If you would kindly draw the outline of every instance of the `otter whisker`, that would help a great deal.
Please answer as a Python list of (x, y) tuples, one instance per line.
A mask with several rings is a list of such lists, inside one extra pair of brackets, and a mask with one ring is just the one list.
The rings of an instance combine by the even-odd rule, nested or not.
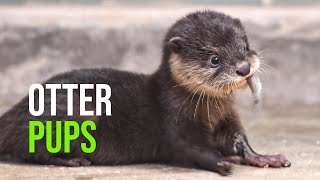
[(215, 106), (218, 110), (221, 116), (223, 115), (219, 107), (217, 102), (217, 98), (214, 98), (214, 99), (216, 106)]
[(185, 85), (193, 83), (194, 82), (186, 82), (188, 83), (184, 83), (178, 84), (174, 86), (172, 86), (173, 88)]
[(266, 71), (265, 69), (260, 67), (260, 68), (256, 70), (255, 74), (259, 74), (262, 75), (267, 72)]
[(278, 73), (279, 73), (279, 71), (273, 67), (265, 63), (261, 62), (260, 63), (260, 69), (262, 67), (273, 72)]
[(201, 105), (203, 105), (203, 100), (205, 96), (205, 91), (203, 89), (203, 93), (204, 93), (201, 101)]
[(269, 69), (265, 66), (264, 65), (260, 65), (259, 69), (256, 69), (258, 70), (256, 71), (261, 70), (264, 72), (271, 72), (274, 70)]
[(198, 99), (194, 112), (193, 121), (195, 118), (195, 117), (198, 107), (201, 97), (203, 93), (203, 90), (200, 94), (200, 97), (199, 95)]
[(191, 99), (191, 103), (193, 101), (194, 97), (199, 89), (200, 89), (201, 85), (199, 85), (199, 86), (195, 92), (194, 91), (193, 95)]
[[(183, 106), (191, 96), (194, 92), (195, 88), (184, 101), (180, 107), (179, 108), (177, 116), (176, 123), (178, 122), (179, 115), (181, 110)], [(200, 88), (199, 86), (198, 89)], [(192, 101), (192, 100), (191, 99), (191, 101)]]
[[(222, 110), (222, 112), (225, 112), (225, 107), (223, 102), (225, 102), (222, 98), (218, 97), (217, 99)], [(226, 94), (225, 96), (229, 95), (230, 94)]]
[(210, 129), (214, 129), (213, 128), (211, 124), (210, 117), (209, 102), (210, 96), (207, 96), (207, 108), (208, 120), (210, 128)]
[(260, 69), (258, 69), (255, 74), (261, 78), (259, 79), (264, 79), (265, 75), (264, 77), (265, 74), (265, 71), (264, 71)]

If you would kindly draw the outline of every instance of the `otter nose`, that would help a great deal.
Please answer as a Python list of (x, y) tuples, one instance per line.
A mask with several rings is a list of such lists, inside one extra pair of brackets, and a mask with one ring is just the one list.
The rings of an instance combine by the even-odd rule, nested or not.
[(241, 76), (245, 76), (249, 74), (250, 72), (250, 64), (246, 62), (247, 63), (243, 63), (237, 68), (236, 73)]

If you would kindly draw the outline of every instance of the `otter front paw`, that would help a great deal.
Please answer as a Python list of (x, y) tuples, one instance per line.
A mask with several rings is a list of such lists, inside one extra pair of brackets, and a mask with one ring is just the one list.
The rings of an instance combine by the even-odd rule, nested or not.
[(260, 167), (272, 167), (276, 168), (285, 167), (289, 167), (291, 166), (291, 162), (287, 160), (287, 159), (284, 155), (280, 154), (278, 155), (265, 155), (249, 156), (244, 158), (244, 163), (248, 164), (249, 165)]

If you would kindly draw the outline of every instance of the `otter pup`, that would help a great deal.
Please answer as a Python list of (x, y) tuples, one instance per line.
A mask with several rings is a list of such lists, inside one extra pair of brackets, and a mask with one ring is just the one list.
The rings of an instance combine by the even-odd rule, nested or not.
[[(0, 133), (0, 151), (11, 158), (33, 163), (69, 166), (104, 165), (112, 165), (151, 162), (166, 163), (209, 170), (226, 176), (231, 172), (231, 163), (242, 164), (260, 167), (290, 167), (290, 162), (282, 155), (260, 155), (253, 151), (248, 142), (234, 105), (232, 92), (239, 88), (245, 88), (247, 84), (247, 79), (253, 76), (259, 69), (259, 60), (256, 52), (250, 48), (245, 31), (240, 21), (224, 14), (211, 11), (202, 11), (189, 14), (176, 22), (169, 30), (164, 39), (162, 62), (158, 70), (150, 75), (144, 75), (110, 69), (84, 69), (61, 74), (50, 79), (44, 84), (109, 84), (112, 90), (111, 102), (112, 106), (112, 116), (79, 116), (79, 91), (75, 90), (74, 96), (74, 116), (67, 116), (66, 100), (67, 92), (62, 90), (57, 90), (57, 116), (52, 117), (49, 112), (50, 106), (50, 92), (45, 91), (45, 111), (40, 117), (35, 117), (30, 114), (28, 108), (28, 97), (25, 98), (2, 116), (0, 122), (2, 129)], [(76, 120), (80, 123), (86, 120), (90, 119), (96, 123), (97, 129), (92, 133), (97, 142), (96, 150), (92, 153), (88, 154), (81, 152), (79, 142), (83, 142), (83, 136), (71, 143), (71, 153), (60, 153), (50, 154), (45, 147), (45, 140), (40, 140), (36, 146), (37, 152), (28, 154), (28, 122), (31, 118), (43, 121), (50, 119)], [(95, 102), (87, 103), (88, 108), (96, 109)], [(89, 91), (90, 96), (95, 97), (95, 90)]]

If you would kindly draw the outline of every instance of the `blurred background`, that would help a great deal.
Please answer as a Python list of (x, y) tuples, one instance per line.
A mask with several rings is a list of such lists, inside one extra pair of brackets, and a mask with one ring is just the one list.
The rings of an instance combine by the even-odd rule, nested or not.
[[(235, 177), (246, 179), (251, 178), (278, 179), (295, 178), (320, 179), (320, 21), (320, 0), (232, 0), (228, 1), (218, 0), (176, 0), (172, 1), (148, 0), (0, 0), (0, 114), (5, 112), (27, 94), (29, 86), (33, 83), (39, 83), (58, 73), (80, 68), (109, 67), (143, 73), (151, 73), (156, 70), (160, 62), (162, 40), (166, 31), (176, 20), (190, 12), (207, 9), (219, 11), (241, 19), (247, 31), (252, 49), (256, 49), (260, 54), (263, 64), (264, 72), (262, 76), (263, 90), (263, 108), (257, 114), (252, 107), (252, 98), (249, 90), (244, 90), (237, 92), (238, 100), (238, 107), (250, 140), (255, 148), (260, 152), (269, 153), (285, 153), (293, 164), (292, 168), (284, 170), (274, 170), (254, 169), (246, 167), (236, 167)], [(108, 168), (96, 169), (63, 169), (18, 166), (0, 163), (0, 176), (13, 177), (35, 177), (40, 168), (43, 176), (75, 177), (82, 173), (87, 176), (97, 178), (112, 174), (116, 177), (132, 177), (137, 174), (139, 178), (159, 177), (175, 177), (179, 178), (216, 176), (215, 174), (190, 170), (184, 170), (155, 165)]]

